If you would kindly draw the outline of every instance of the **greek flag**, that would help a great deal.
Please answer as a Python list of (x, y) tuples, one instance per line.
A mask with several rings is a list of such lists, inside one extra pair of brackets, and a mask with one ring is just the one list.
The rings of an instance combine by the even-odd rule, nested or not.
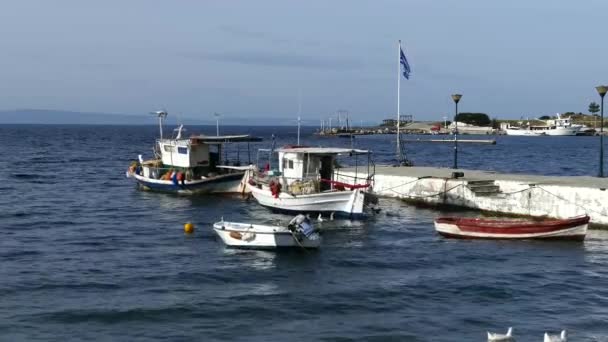
[(409, 79), (409, 75), (411, 70), (408, 62), (404, 53), (402, 49), (400, 51), (400, 63), (402, 67), (403, 76), (407, 79)]

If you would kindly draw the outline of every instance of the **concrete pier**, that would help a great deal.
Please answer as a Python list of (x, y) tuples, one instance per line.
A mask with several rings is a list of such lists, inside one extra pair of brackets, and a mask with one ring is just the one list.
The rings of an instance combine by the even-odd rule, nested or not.
[[(448, 205), (501, 213), (531, 216), (544, 216), (556, 218), (566, 218), (586, 214), (591, 217), (591, 222), (595, 224), (608, 225), (608, 178), (600, 178), (584, 176), (543, 176), (516, 174), (505, 174), (487, 171), (425, 167), (406, 167), (376, 166), (372, 191), (380, 196), (400, 198), (409, 201), (435, 205)], [(353, 182), (353, 178), (357, 173), (357, 178), (366, 177), (366, 171), (361, 168), (356, 173), (354, 168), (343, 168), (336, 172), (337, 179), (349, 183)], [(460, 178), (452, 178), (452, 172), (461, 172), (465, 175)]]

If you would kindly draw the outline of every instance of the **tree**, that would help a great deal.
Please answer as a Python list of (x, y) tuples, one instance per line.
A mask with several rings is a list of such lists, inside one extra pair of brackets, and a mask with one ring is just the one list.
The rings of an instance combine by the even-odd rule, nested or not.
[(589, 105), (588, 110), (591, 114), (596, 115), (594, 114), (600, 111), (600, 106), (595, 102), (591, 102)]
[(488, 115), (484, 113), (469, 113), (465, 112), (463, 113), (459, 113), (456, 117), (456, 121), (473, 125), (478, 126), (488, 126), (492, 123)]
[(548, 120), (553, 119), (549, 116), (545, 115), (538, 118), (540, 120)]

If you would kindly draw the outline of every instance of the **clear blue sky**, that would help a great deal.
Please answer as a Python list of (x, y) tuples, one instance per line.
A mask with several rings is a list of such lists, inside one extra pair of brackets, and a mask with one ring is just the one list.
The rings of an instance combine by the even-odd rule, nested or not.
[(412, 114), (419, 120), (436, 120), (454, 111), (449, 94), (456, 92), (464, 94), (460, 107), (461, 111), (482, 111), (498, 117), (538, 116), (563, 111), (585, 111), (590, 101), (599, 99), (593, 86), (608, 82), (607, 38), (608, 0), (561, 1), (547, 0), (517, 0), (501, 1), (475, 0), (279, 1), (171, 1), (131, 0), (125, 1), (5, 0), (0, 8), (0, 109), (29, 108), (136, 114), (141, 114), (163, 107), (188, 117), (211, 118), (214, 111), (237, 117), (280, 117), (291, 120), (298, 112), (298, 92), (302, 92), (302, 115), (313, 124), (340, 109), (347, 109), (355, 120), (375, 121), (396, 114), (397, 39), (401, 39), (412, 68), (411, 80), (402, 82), (402, 114)]

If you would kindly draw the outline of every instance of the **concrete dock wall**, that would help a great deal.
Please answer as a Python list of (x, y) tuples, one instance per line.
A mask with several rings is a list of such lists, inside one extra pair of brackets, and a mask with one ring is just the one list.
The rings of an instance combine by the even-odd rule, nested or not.
[[(608, 225), (608, 180), (589, 177), (550, 177), (523, 175), (512, 175), (470, 170), (457, 170), (464, 173), (465, 177), (455, 179), (451, 177), (452, 169), (397, 167), (378, 167), (373, 181), (373, 192), (380, 196), (401, 198), (401, 199), (433, 205), (449, 205), (502, 213), (532, 216), (545, 216), (557, 218), (565, 218), (587, 214), (591, 217), (591, 223)], [(362, 177), (367, 177), (364, 172), (356, 172), (352, 169), (342, 169), (336, 175), (339, 180), (351, 184), (356, 173), (360, 183)], [(474, 184), (482, 182), (488, 183), (474, 188)], [(491, 189), (484, 192), (482, 188)]]

